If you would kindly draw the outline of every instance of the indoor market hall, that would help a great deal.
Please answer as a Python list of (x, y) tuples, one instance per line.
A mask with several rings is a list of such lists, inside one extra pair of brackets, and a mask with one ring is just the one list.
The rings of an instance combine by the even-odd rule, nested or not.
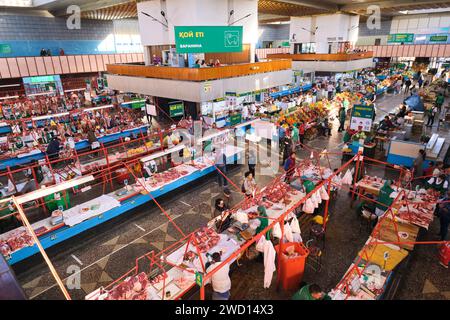
[[(0, 3), (0, 300), (149, 300), (174, 318), (216, 316), (212, 300), (228, 300), (224, 313), (245, 316), (286, 315), (303, 300), (449, 300), (450, 220), (450, 37), (450, 3), (443, 1), (386, 1), (185, 0), (100, 1), (17, 0)], [(247, 309), (239, 311), (239, 302), (249, 303)], [(163, 300), (182, 300), (173, 305)]]

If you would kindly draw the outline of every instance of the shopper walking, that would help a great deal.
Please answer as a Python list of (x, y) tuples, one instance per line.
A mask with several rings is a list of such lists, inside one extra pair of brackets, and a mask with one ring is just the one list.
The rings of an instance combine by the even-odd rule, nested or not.
[(441, 114), (441, 109), (445, 99), (445, 98), (441, 91), (436, 98), (435, 103), (436, 106), (438, 110), (438, 113)]
[(254, 193), (256, 190), (256, 182), (251, 172), (247, 171), (245, 174), (244, 180), (242, 186), (242, 191), (245, 195), (245, 196), (249, 198), (253, 197)]
[(340, 132), (344, 131), (344, 127), (346, 118), (346, 111), (344, 107), (342, 105), (341, 108), (339, 110), (339, 119), (340, 125), (338, 129), (338, 132)]
[[(423, 165), (426, 157), (426, 153), (425, 150), (421, 149), (421, 151), (420, 149), (418, 155), (416, 158), (413, 163), (414, 173), (414, 175), (417, 179), (417, 177), (423, 177)], [(421, 184), (421, 182), (422, 178), (416, 181)]]
[(304, 122), (300, 122), (299, 127), (299, 133), (300, 147), (303, 148), (304, 142), (305, 128), (305, 124)]
[(298, 124), (294, 124), (292, 127), (291, 134), (292, 137), (293, 151), (295, 151), (298, 145), (299, 141), (299, 133)]
[(292, 142), (291, 138), (287, 135), (286, 135), (283, 142), (283, 156), (282, 163), (284, 163), (291, 153), (293, 149), (292, 148)]
[(419, 89), (420, 88), (421, 88), (423, 84), (424, 81), (421, 75), (418, 80)]
[(215, 165), (217, 169), (218, 181), (219, 187), (226, 187), (228, 186), (228, 182), (226, 178), (227, 169), (226, 166), (226, 157), (222, 149), (218, 150), (216, 150), (215, 157)]
[(409, 94), (410, 88), (412, 84), (411, 80), (408, 78), (405, 82), (405, 89), (404, 94), (406, 95), (408, 92)]
[(295, 152), (291, 152), (290, 156), (286, 160), (284, 163), (283, 169), (285, 170), (285, 182), (290, 183), (293, 175), (296, 164), (296, 157)]
[(250, 149), (249, 151), (248, 160), (248, 166), (249, 172), (251, 172), (254, 178), (255, 176), (256, 178), (255, 166), (256, 168), (256, 152), (254, 149)]
[(432, 127), (434, 123), (435, 118), (438, 110), (436, 106), (432, 106), (428, 111), (428, 116), (427, 127)]
[(220, 267), (221, 261), (221, 253), (217, 252), (214, 252), (211, 257), (211, 264), (207, 267), (206, 274), (217, 268), (216, 272), (212, 276), (210, 281), (209, 278), (205, 284), (212, 283), (213, 292), (212, 296), (212, 300), (227, 300), (230, 298), (231, 280), (229, 276), (229, 264), (226, 264)]

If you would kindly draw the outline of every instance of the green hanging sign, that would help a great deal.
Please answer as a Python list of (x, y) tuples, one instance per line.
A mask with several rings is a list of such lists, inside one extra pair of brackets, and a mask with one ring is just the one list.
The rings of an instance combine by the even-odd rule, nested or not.
[(189, 53), (207, 53), (211, 52), (215, 53), (230, 52), (242, 52), (243, 48), (242, 44), (243, 40), (243, 26), (174, 26), (176, 50), (178, 54)]
[(429, 41), (432, 42), (447, 42), (448, 36), (446, 35), (437, 35), (433, 36), (430, 36), (430, 37)]
[(392, 34), (388, 35), (387, 43), (412, 43), (414, 40), (414, 34), (410, 33), (400, 33), (396, 34)]
[(233, 126), (238, 124), (241, 123), (242, 119), (242, 115), (240, 114), (235, 114), (230, 116), (230, 125)]
[(177, 102), (169, 105), (169, 109), (170, 117), (174, 117), (183, 116), (184, 114), (184, 103), (182, 102)]

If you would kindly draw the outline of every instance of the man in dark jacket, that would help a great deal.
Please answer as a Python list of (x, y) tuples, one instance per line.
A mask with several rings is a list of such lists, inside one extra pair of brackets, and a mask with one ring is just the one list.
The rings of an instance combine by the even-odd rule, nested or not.
[(346, 112), (344, 107), (341, 107), (339, 110), (339, 117), (340, 125), (338, 131), (339, 132), (343, 131), (344, 130), (344, 126), (346, 118)]
[[(450, 225), (450, 202), (446, 202), (444, 203), (439, 204), (439, 209), (440, 229), (439, 235), (441, 241), (445, 241), (447, 237), (449, 225)], [(450, 189), (447, 193), (447, 197), (444, 198), (444, 201), (448, 201), (450, 198)]]
[(59, 155), (60, 146), (60, 142), (58, 138), (59, 137), (54, 137), (47, 146), (46, 153), (51, 160), (56, 159), (58, 159)]

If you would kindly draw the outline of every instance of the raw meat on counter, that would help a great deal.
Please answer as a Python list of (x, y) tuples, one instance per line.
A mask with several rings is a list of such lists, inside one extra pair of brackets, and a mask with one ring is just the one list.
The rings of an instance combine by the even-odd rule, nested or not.
[(284, 199), (285, 200), (290, 200), (290, 198), (287, 194), (296, 194), (296, 191), (290, 187), (290, 186), (283, 182), (280, 183), (268, 188), (265, 191), (266, 196), (265, 197), (270, 201), (274, 203), (278, 202)]
[(189, 174), (189, 172), (185, 170), (177, 170), (176, 167), (168, 170), (164, 172), (154, 174), (151, 178), (150, 182), (146, 183), (153, 189), (164, 186), (164, 185), (180, 178)]
[(200, 230), (194, 233), (194, 245), (196, 245), (201, 253), (204, 253), (208, 251), (212, 248), (217, 245), (217, 244), (220, 240), (220, 236), (212, 229), (207, 227), (202, 227)]
[(146, 289), (150, 283), (148, 280), (147, 276), (143, 271), (136, 276), (129, 277), (109, 291), (107, 296), (104, 300), (147, 300), (148, 295)]
[(3, 255), (6, 256), (24, 247), (30, 246), (34, 246), (34, 241), (32, 237), (26, 229), (21, 228), (8, 234), (7, 238), (0, 240), (0, 250)]

